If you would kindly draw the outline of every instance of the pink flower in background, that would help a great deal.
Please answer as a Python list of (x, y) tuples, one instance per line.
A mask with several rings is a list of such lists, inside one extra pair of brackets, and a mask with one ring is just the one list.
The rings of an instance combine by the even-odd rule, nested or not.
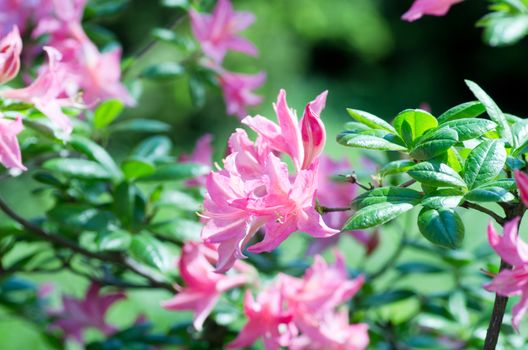
[(223, 292), (250, 282), (249, 269), (245, 267), (241, 269), (245, 272), (231, 275), (224, 275), (214, 272), (214, 268), (211, 263), (217, 253), (212, 249), (202, 244), (194, 242), (187, 242), (183, 247), (181, 256), (178, 263), (181, 276), (185, 284), (185, 287), (177, 286), (178, 294), (171, 299), (162, 303), (163, 307), (169, 310), (190, 310), (194, 311), (194, 326), (197, 330), (201, 330), (205, 320), (212, 310)]
[(0, 163), (9, 169), (18, 169), (24, 171), (28, 169), (22, 164), (21, 153), (17, 137), (17, 135), (24, 129), (20, 115), (14, 120), (7, 119), (2, 115), (0, 113)]
[(411, 7), (402, 17), (402, 19), (411, 22), (419, 19), (425, 15), (442, 16), (446, 15), (452, 5), (462, 2), (464, 0), (416, 0)]
[(4, 84), (13, 79), (18, 74), (20, 67), (20, 56), (22, 49), (22, 41), (17, 27), (15, 25), (10, 32), (0, 41), (0, 84)]
[[(324, 207), (333, 208), (344, 208), (349, 207), (352, 201), (356, 196), (356, 185), (348, 182), (340, 182), (333, 177), (351, 172), (351, 163), (346, 159), (336, 161), (324, 155), (320, 157), (318, 172), (317, 194), (316, 197), (319, 204)], [(379, 234), (362, 231), (344, 231), (353, 237), (366, 248), (367, 255), (371, 253), (376, 249), (379, 240)], [(329, 227), (340, 230), (351, 215), (350, 211), (337, 211), (323, 214), (323, 219)], [(337, 244), (341, 234), (330, 237), (314, 240), (310, 245), (308, 249), (308, 254), (312, 255), (320, 253), (326, 249)]]
[(193, 9), (189, 11), (193, 33), (199, 42), (205, 54), (210, 58), (217, 63), (221, 63), (228, 50), (236, 51), (255, 56), (259, 53), (255, 46), (248, 40), (238, 36), (238, 33), (244, 30), (254, 22), (255, 17), (252, 13), (246, 12), (235, 12), (229, 0), (218, 0), (215, 8), (212, 14), (199, 13)]
[(314, 323), (309, 335), (305, 334), (293, 339), (289, 348), (291, 350), (362, 350), (366, 349), (369, 343), (368, 328), (368, 324), (349, 324), (348, 310), (334, 312), (327, 312), (320, 321)]
[(247, 116), (246, 108), (249, 107), (259, 105), (262, 101), (262, 97), (255, 94), (252, 90), (259, 88), (264, 82), (266, 78), (266, 74), (262, 72), (253, 75), (249, 74), (234, 73), (222, 69), (218, 70), (217, 69), (220, 86), (223, 92), (225, 102), (228, 114), (243, 118)]
[(244, 312), (248, 320), (246, 324), (240, 332), (236, 339), (227, 345), (227, 348), (243, 348), (251, 345), (261, 337), (266, 350), (280, 350), (281, 346), (288, 346), (292, 335), (291, 329), (288, 326), (292, 319), (292, 315), (283, 309), (283, 298), (282, 289), (286, 287), (279, 283), (270, 287), (259, 294), (256, 301), (255, 301), (249, 289), (246, 293), (244, 300)]
[(41, 69), (36, 79), (27, 87), (19, 89), (13, 89), (1, 91), (0, 96), (7, 98), (31, 103), (54, 123), (63, 130), (65, 134), (70, 134), (72, 130), (72, 124), (69, 118), (62, 112), (61, 107), (72, 106), (76, 104), (73, 101), (65, 96), (65, 86), (72, 77), (61, 62), (61, 54), (55, 49), (51, 47), (44, 47), (48, 57), (49, 61), (48, 65)]
[(7, 35), (12, 29), (14, 26), (18, 27), (23, 33), (27, 21), (31, 14), (33, 7), (35, 3), (40, 2), (40, 0), (2, 0), (0, 3), (0, 36)]
[(528, 175), (525, 173), (517, 170), (514, 175), (522, 202), (524, 203), (524, 205), (528, 207)]
[[(184, 154), (180, 155), (179, 160), (181, 162), (188, 162), (192, 163), (201, 164), (212, 168), (212, 155), (213, 157), (212, 138), (213, 138), (211, 134), (205, 134), (198, 139), (195, 145), (194, 151), (190, 154)], [(201, 177), (197, 178), (186, 181), (186, 185), (190, 187), (201, 186), (205, 186), (206, 176)]]
[(500, 272), (489, 284), (485, 285), (486, 289), (504, 296), (521, 295), (520, 301), (514, 306), (512, 311), (513, 317), (512, 324), (517, 331), (521, 319), (528, 310), (528, 244), (519, 238), (518, 233), (519, 217), (507, 223), (504, 227), (504, 234), (499, 236), (490, 222), (488, 226), (488, 239), (491, 246), (504, 261), (513, 266), (512, 270), (506, 269)]
[(116, 302), (125, 298), (124, 294), (120, 292), (103, 295), (100, 294), (100, 287), (96, 284), (92, 283), (83, 299), (77, 299), (67, 296), (63, 296), (63, 309), (59, 311), (51, 311), (49, 315), (56, 319), (51, 323), (51, 328), (58, 328), (62, 329), (66, 338), (71, 338), (80, 343), (84, 341), (83, 333), (86, 328), (94, 328), (98, 329), (106, 335), (110, 335), (117, 329), (105, 322), (105, 316), (109, 308)]

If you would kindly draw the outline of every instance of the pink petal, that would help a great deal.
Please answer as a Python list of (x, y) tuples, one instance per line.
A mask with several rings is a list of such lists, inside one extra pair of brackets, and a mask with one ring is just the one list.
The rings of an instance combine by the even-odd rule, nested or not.
[(462, 2), (462, 0), (416, 0), (411, 7), (402, 17), (402, 19), (411, 22), (420, 19), (423, 15), (444, 16), (449, 10), (452, 5)]

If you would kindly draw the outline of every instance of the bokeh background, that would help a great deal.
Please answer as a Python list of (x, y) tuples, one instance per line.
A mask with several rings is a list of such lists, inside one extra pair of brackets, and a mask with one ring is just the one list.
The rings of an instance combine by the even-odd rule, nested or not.
[[(348, 119), (345, 107), (366, 110), (390, 121), (401, 110), (428, 104), (435, 115), (439, 115), (450, 107), (473, 99), (463, 81), (468, 78), (479, 83), (506, 112), (524, 117), (525, 87), (528, 77), (528, 47), (522, 42), (512, 47), (492, 48), (483, 43), (481, 29), (474, 24), (486, 13), (486, 1), (469, 0), (453, 7), (448, 16), (442, 18), (426, 17), (414, 23), (402, 22), (399, 17), (412, 5), (410, 0), (233, 0), (235, 7), (254, 12), (258, 21), (245, 32), (261, 51), (257, 60), (230, 52), (226, 67), (251, 74), (263, 69), (267, 74), (267, 83), (258, 92), (264, 96), (264, 103), (259, 107), (251, 109), (250, 113), (275, 118), (271, 105), (281, 87), (287, 90), (289, 104), (300, 112), (306, 103), (323, 90), (329, 90), (327, 107), (322, 115), (327, 127), (328, 137), (327, 151), (333, 158), (346, 157), (357, 160), (360, 155), (337, 144), (334, 138)], [(163, 82), (141, 79), (139, 72), (150, 64), (182, 60), (181, 50), (171, 44), (159, 43), (123, 76), (127, 84), (142, 93), (137, 108), (126, 110), (124, 118), (156, 118), (173, 125), (170, 135), (179, 152), (191, 150), (197, 138), (205, 133), (213, 133), (215, 140), (215, 160), (221, 160), (229, 134), (240, 125), (238, 119), (226, 115), (223, 100), (218, 87), (205, 90), (205, 103), (201, 108), (193, 105), (186, 76)], [(92, 37), (103, 46), (113, 34), (123, 47), (124, 57), (136, 55), (152, 38), (152, 29), (168, 26), (184, 12), (180, 9), (163, 6), (156, 0), (121, 1), (123, 9), (119, 14), (103, 17), (92, 23), (88, 19), (87, 30), (93, 24)], [(129, 325), (138, 313), (144, 313), (162, 329), (181, 319), (188, 319), (190, 314), (163, 311), (158, 303), (169, 296), (163, 292), (131, 292), (128, 301), (120, 303), (110, 310), (110, 318), (115, 324)], [(341, 246), (352, 268), (376, 269), (391, 253), (402, 231), (417, 237), (413, 223), (412, 212), (408, 218), (382, 229), (380, 249), (367, 260), (352, 239), (342, 239)], [(3, 312), (0, 307), (0, 350), (50, 349), (32, 325)], [(1, 184), (0, 190), (5, 196), (27, 204), (17, 210), (27, 216), (44, 212), (49, 205), (48, 198), (32, 193), (35, 188), (28, 174)], [(477, 214), (470, 216), (462, 212), (466, 226), (466, 249), (478, 248), (485, 240), (486, 218)], [(52, 281), (64, 292), (80, 296), (86, 285), (86, 281), (65, 273), (51, 276), (29, 277), (39, 282)], [(411, 279), (397, 282), (428, 291), (441, 291), (454, 286), (452, 276), (421, 277), (420, 284)], [(403, 320), (414, 312), (413, 299), (381, 309), (390, 319)], [(280, 248), (284, 259), (301, 256), (306, 244), (303, 238), (293, 237)], [(115, 153), (128, 149), (134, 140), (125, 135), (110, 140), (109, 148)], [(429, 252), (409, 252), (402, 260), (432, 259)], [(178, 33), (190, 33), (185, 19), (178, 27)], [(360, 174), (363, 166), (356, 161), (356, 169)], [(390, 275), (381, 283), (392, 283)], [(100, 27), (106, 28), (109, 32), (101, 32)]]

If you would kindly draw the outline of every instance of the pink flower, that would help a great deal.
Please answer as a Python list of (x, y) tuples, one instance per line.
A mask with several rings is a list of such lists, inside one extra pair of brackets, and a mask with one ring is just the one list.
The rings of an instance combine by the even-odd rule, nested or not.
[(442, 16), (446, 15), (452, 5), (462, 2), (462, 0), (416, 0), (411, 7), (402, 17), (402, 19), (411, 22), (420, 19), (424, 15)]
[(223, 91), (224, 98), (228, 114), (238, 116), (239, 118), (243, 118), (247, 116), (246, 108), (259, 105), (262, 101), (262, 97), (255, 94), (252, 90), (259, 88), (264, 82), (266, 78), (264, 71), (254, 75), (229, 72), (223, 69), (217, 69), (218, 77), (220, 85)]
[(513, 317), (512, 325), (517, 330), (522, 317), (528, 310), (528, 245), (518, 237), (518, 227), (520, 218), (516, 218), (504, 225), (504, 232), (503, 236), (499, 236), (491, 224), (488, 225), (488, 239), (491, 246), (504, 261), (513, 266), (512, 270), (506, 269), (502, 271), (488, 284), (484, 286), (488, 290), (504, 296), (521, 295), (519, 303), (512, 309)]
[(193, 8), (189, 11), (191, 19), (191, 23), (193, 32), (200, 44), (204, 53), (217, 63), (221, 63), (228, 50), (236, 51), (255, 56), (258, 52), (254, 45), (249, 41), (239, 36), (238, 33), (244, 30), (252, 24), (255, 19), (254, 15), (248, 12), (235, 12), (229, 0), (218, 0), (216, 6), (211, 15), (197, 12)]
[[(201, 164), (212, 168), (212, 158), (213, 154), (212, 141), (212, 134), (205, 134), (197, 140), (194, 151), (190, 154), (184, 154), (180, 155), (179, 160), (181, 162), (188, 162), (192, 163)], [(205, 176), (202, 177), (186, 181), (186, 185), (190, 187), (201, 186), (205, 186)]]
[(2, 0), (0, 3), (0, 36), (6, 35), (11, 31), (14, 26), (16, 26), (22, 31), (24, 30), (27, 20), (30, 15), (32, 2), (31, 0)]
[[(356, 194), (356, 185), (346, 182), (342, 182), (336, 181), (333, 177), (351, 172), (351, 167), (350, 163), (346, 158), (339, 161), (335, 161), (324, 155), (320, 157), (318, 172), (317, 195), (316, 197), (319, 204), (324, 207), (333, 208), (342, 208), (349, 207)], [(375, 250), (377, 246), (379, 235), (375, 233), (371, 234), (364, 231), (346, 231), (365, 247), (368, 255)], [(336, 211), (323, 214), (323, 219), (330, 228), (341, 229), (350, 215), (350, 211)], [(334, 245), (336, 245), (341, 234), (330, 237), (314, 240), (308, 248), (309, 255), (317, 254)]]
[(0, 163), (9, 169), (18, 169), (24, 171), (28, 169), (22, 164), (21, 153), (18, 141), (17, 136), (23, 129), (22, 119), (19, 115), (15, 120), (11, 120), (5, 119), (0, 113)]
[(83, 331), (87, 328), (94, 328), (98, 329), (106, 335), (112, 334), (116, 329), (112, 326), (106, 323), (105, 316), (108, 310), (116, 301), (124, 299), (125, 295), (122, 292), (103, 295), (100, 295), (100, 286), (93, 283), (88, 289), (84, 299), (77, 299), (67, 296), (63, 296), (63, 309), (60, 311), (53, 311), (49, 314), (56, 319), (51, 325), (51, 328), (58, 328), (62, 329), (66, 338), (71, 338), (83, 344)]
[(517, 185), (521, 199), (525, 206), (528, 206), (528, 175), (525, 173), (517, 170), (514, 175)]
[(247, 117), (242, 122), (250, 127), (269, 143), (270, 147), (274, 150), (289, 155), (294, 163), (297, 170), (309, 168), (315, 161), (322, 150), (326, 137), (325, 129), (320, 119), (320, 114), (324, 106), (327, 92), (323, 92), (307, 105), (302, 120), (302, 133), (295, 111), (289, 108), (286, 99), (286, 91), (280, 90), (276, 103), (274, 106), (278, 121), (278, 125), (263, 117), (258, 115), (255, 117)]
[[(244, 299), (244, 312), (248, 320), (236, 339), (227, 345), (227, 348), (240, 348), (247, 347), (254, 343), (258, 338), (262, 338), (266, 350), (280, 350), (281, 346), (288, 346), (292, 333), (288, 326), (292, 319), (292, 315), (283, 310), (283, 296), (282, 289), (286, 287), (280, 284), (274, 285), (260, 293), (255, 301), (250, 291), (247, 291)], [(281, 327), (286, 326), (283, 330)]]
[(22, 49), (22, 41), (17, 27), (15, 25), (10, 33), (5, 36), (0, 42), (0, 84), (4, 84), (13, 79), (17, 75), (20, 68), (20, 56)]
[(178, 290), (178, 294), (171, 299), (162, 303), (163, 308), (170, 310), (190, 310), (194, 311), (194, 326), (197, 330), (201, 330), (204, 322), (214, 307), (223, 292), (250, 282), (250, 277), (248, 273), (250, 270), (247, 265), (237, 266), (237, 268), (245, 273), (229, 275), (219, 274), (215, 272), (211, 262), (215, 260), (216, 252), (211, 248), (199, 243), (193, 242), (188, 242), (183, 247), (181, 256), (178, 263), (181, 276), (185, 283), (184, 287), (176, 286)]
[(289, 286), (286, 290), (286, 299), (293, 314), (293, 321), (303, 335), (299, 338), (293, 341), (292, 349), (313, 349), (358, 350), (366, 348), (368, 342), (367, 325), (363, 324), (355, 325), (348, 325), (348, 312), (335, 312), (338, 306), (348, 301), (357, 293), (364, 283), (364, 277), (361, 276), (353, 280), (349, 280), (343, 255), (336, 251), (336, 262), (331, 266), (323, 260), (321, 256), (316, 256), (314, 263), (306, 272), (302, 279), (282, 275), (284, 285)]
[(33, 103), (37, 109), (49, 118), (67, 134), (70, 134), (72, 130), (72, 124), (68, 117), (62, 112), (61, 107), (71, 106), (75, 105), (72, 100), (64, 97), (65, 87), (71, 78), (65, 67), (61, 63), (61, 54), (55, 49), (51, 47), (44, 47), (48, 56), (49, 62), (47, 66), (40, 70), (36, 80), (27, 87), (19, 89), (4, 90), (0, 92), (0, 96), (16, 100)]
[(365, 350), (369, 343), (368, 328), (368, 324), (349, 324), (348, 313), (346, 309), (338, 312), (327, 312), (319, 322), (313, 324), (312, 331), (309, 336), (304, 334), (292, 340), (289, 350)]

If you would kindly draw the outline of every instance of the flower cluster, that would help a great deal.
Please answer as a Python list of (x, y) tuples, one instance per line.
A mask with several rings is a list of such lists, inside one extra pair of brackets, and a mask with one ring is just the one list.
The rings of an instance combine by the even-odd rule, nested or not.
[(286, 275), (280, 275), (274, 283), (259, 293), (255, 301), (250, 290), (246, 291), (244, 303), (244, 312), (248, 320), (236, 339), (226, 347), (231, 348), (240, 348), (252, 345), (257, 339), (261, 338), (267, 350), (274, 350), (283, 347), (294, 350), (320, 349), (341, 350), (361, 350), (366, 348), (369, 342), (368, 333), (368, 326), (364, 324), (349, 324), (347, 308), (341, 309), (337, 308), (351, 299), (359, 290), (363, 284), (365, 278), (359, 277), (353, 280), (348, 279), (344, 260), (341, 254), (336, 253), (336, 261), (332, 266), (325, 262), (320, 256), (316, 256), (313, 266), (307, 270), (302, 278), (298, 278)]
[(248, 12), (235, 12), (230, 0), (219, 0), (211, 14), (197, 12), (194, 8), (189, 11), (194, 36), (199, 42), (206, 57), (205, 66), (213, 70), (218, 76), (219, 83), (222, 88), (228, 114), (242, 118), (246, 116), (246, 107), (260, 104), (262, 99), (251, 91), (261, 86), (265, 80), (265, 74), (261, 72), (253, 75), (236, 73), (226, 70), (222, 65), (226, 53), (230, 50), (253, 56), (258, 54), (256, 47), (249, 41), (239, 36), (238, 33), (250, 26), (255, 20), (254, 15)]
[[(205, 197), (203, 217), (205, 225), (202, 232), (202, 238), (207, 243), (218, 244), (219, 259), (217, 269), (221, 272), (227, 271), (237, 259), (245, 257), (242, 250), (248, 246), (248, 252), (259, 253), (273, 250), (292, 233), (296, 231), (303, 231), (315, 237), (329, 237), (339, 232), (326, 224), (315, 207), (319, 158), (325, 144), (326, 132), (319, 115), (325, 106), (326, 91), (306, 105), (303, 117), (299, 123), (294, 110), (290, 109), (287, 104), (285, 91), (281, 89), (275, 107), (279, 125), (261, 116), (245, 118), (242, 122), (255, 131), (258, 135), (255, 141), (251, 141), (244, 130), (238, 128), (229, 139), (229, 154), (224, 160), (224, 169), (209, 174), (206, 181), (207, 193)], [(277, 156), (282, 153), (289, 156), (295, 170), (291, 174), (287, 164)], [(265, 231), (262, 241), (250, 245), (261, 228)]]

